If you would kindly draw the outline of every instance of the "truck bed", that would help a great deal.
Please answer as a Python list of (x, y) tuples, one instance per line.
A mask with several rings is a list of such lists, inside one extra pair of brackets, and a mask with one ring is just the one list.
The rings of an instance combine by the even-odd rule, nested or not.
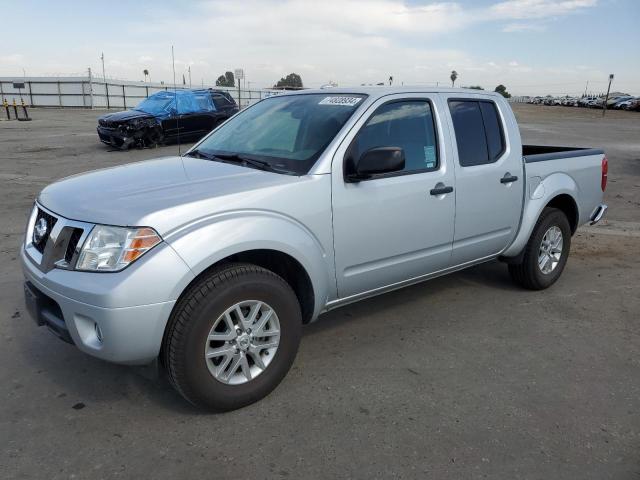
[(522, 154), (526, 163), (554, 160), (595, 155), (604, 154), (604, 151), (600, 149), (590, 148), (584, 148), (560, 146), (532, 145), (522, 145)]

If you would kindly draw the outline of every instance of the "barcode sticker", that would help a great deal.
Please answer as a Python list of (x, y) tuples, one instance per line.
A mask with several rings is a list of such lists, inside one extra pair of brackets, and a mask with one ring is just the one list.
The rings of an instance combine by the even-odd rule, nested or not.
[(433, 168), (435, 165), (436, 159), (435, 146), (424, 146), (424, 154), (426, 166), (428, 168)]
[(361, 97), (345, 96), (329, 96), (320, 101), (318, 105), (327, 105), (350, 106), (354, 106), (358, 104), (362, 99)]

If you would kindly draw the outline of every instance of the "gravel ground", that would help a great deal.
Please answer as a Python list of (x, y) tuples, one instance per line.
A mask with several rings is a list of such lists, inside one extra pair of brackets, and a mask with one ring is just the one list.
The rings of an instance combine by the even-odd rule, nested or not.
[(35, 195), (47, 182), (76, 173), (176, 153), (175, 145), (151, 150), (113, 151), (98, 142), (94, 129), (99, 111), (32, 110), (32, 123), (0, 122), (0, 477), (5, 478), (432, 478), (640, 479), (640, 113), (608, 112), (604, 120), (595, 110), (515, 105), (525, 142), (604, 147), (610, 160), (609, 215), (605, 225), (581, 229), (574, 238), (569, 263), (560, 281), (544, 293), (524, 291), (511, 284), (503, 264), (491, 263), (336, 310), (306, 328), (295, 366), (280, 387), (263, 401), (239, 411), (209, 416), (190, 408), (163, 380), (148, 379), (146, 371), (108, 364), (83, 354), (34, 325), (23, 309), (22, 280), (17, 254), (29, 207)]

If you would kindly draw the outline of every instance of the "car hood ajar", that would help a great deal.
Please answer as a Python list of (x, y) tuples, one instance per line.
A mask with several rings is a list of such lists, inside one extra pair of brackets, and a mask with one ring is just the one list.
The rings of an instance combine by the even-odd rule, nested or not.
[(211, 214), (246, 208), (259, 208), (271, 196), (283, 187), (303, 180), (303, 177), (280, 174), (230, 164), (187, 157), (166, 157), (72, 176), (47, 186), (38, 197), (38, 203), (55, 213), (69, 219), (91, 223), (124, 226), (151, 226), (162, 235), (185, 224)]

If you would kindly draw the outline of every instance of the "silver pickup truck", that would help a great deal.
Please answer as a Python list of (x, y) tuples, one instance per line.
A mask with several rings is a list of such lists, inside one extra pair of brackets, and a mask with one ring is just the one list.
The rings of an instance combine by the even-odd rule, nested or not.
[(303, 324), (316, 320), (321, 312), (496, 258), (506, 262), (514, 280), (527, 289), (543, 289), (556, 282), (567, 262), (572, 234), (585, 222), (596, 223), (607, 210), (602, 201), (607, 178), (607, 161), (601, 150), (522, 145), (517, 123), (507, 102), (500, 95), (471, 89), (373, 88), (303, 91), (264, 99), (223, 123), (182, 156), (163, 158), (73, 176), (48, 186), (39, 194), (29, 220), (21, 253), (27, 306), (37, 322), (90, 355), (118, 363), (143, 364), (159, 360), (173, 385), (189, 402), (217, 411), (238, 408), (264, 397), (280, 383), (295, 359)]

